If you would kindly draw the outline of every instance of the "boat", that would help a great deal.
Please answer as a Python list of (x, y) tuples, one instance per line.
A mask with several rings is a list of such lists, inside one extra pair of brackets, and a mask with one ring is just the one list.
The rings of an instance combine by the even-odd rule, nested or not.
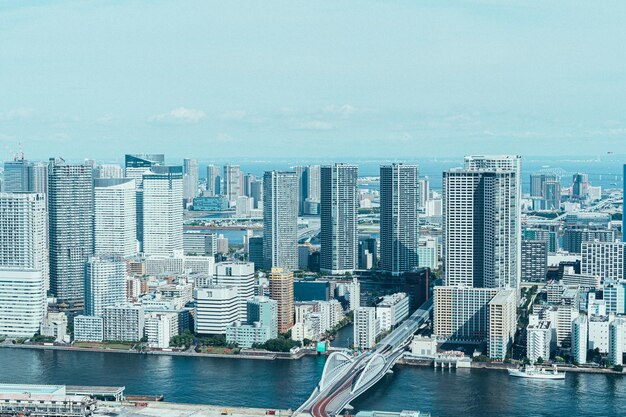
[(538, 368), (532, 365), (528, 365), (521, 369), (509, 369), (508, 372), (510, 376), (522, 378), (537, 379), (561, 380), (565, 379), (565, 372), (558, 372), (557, 366), (554, 364), (551, 370), (547, 370), (544, 368)]

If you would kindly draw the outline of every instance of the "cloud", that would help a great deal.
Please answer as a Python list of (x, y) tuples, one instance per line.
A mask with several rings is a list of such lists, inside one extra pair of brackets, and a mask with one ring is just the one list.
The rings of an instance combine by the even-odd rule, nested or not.
[(242, 120), (247, 114), (245, 111), (241, 110), (235, 110), (231, 111), (228, 111), (220, 115), (220, 119), (225, 120), (232, 120), (236, 121), (238, 120)]
[(111, 114), (107, 114), (98, 118), (97, 121), (98, 124), (110, 124), (114, 119), (113, 115)]
[(325, 106), (322, 110), (323, 113), (338, 114), (343, 118), (347, 118), (354, 114), (363, 111), (349, 104), (345, 104), (341, 106), (331, 105)]
[(332, 124), (327, 122), (316, 120), (311, 120), (313, 121), (309, 121), (301, 123), (298, 127), (298, 129), (305, 130), (329, 130), (333, 128)]
[(206, 114), (201, 110), (195, 109), (191, 109), (184, 107), (181, 107), (174, 109), (169, 112), (155, 115), (149, 118), (149, 122), (164, 123), (172, 122), (179, 123), (197, 123), (206, 117)]
[(216, 141), (218, 142), (225, 143), (229, 143), (234, 141), (234, 138), (230, 135), (223, 133), (218, 133), (216, 136)]

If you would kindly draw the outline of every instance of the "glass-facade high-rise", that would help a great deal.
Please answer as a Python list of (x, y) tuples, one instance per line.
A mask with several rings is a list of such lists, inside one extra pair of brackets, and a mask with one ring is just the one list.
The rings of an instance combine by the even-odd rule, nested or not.
[(264, 263), (266, 269), (281, 268), (287, 271), (292, 271), (298, 268), (298, 256), (297, 241), (298, 237), (297, 218), (298, 209), (297, 204), (297, 178), (295, 172), (269, 171), (264, 173), (263, 186), (263, 222), (264, 226), (263, 243)]

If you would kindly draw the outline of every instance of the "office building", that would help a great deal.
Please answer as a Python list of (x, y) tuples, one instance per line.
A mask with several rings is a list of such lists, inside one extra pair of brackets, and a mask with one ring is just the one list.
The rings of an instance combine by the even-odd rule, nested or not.
[(394, 276), (398, 276), (418, 266), (419, 223), (417, 210), (419, 201), (418, 188), (418, 165), (397, 164), (380, 166), (380, 232), (381, 254), (381, 270)]
[(376, 317), (376, 307), (358, 307), (354, 312), (354, 347), (362, 350), (371, 349), (376, 346), (376, 339), (380, 333), (380, 325), (379, 321)]
[(604, 242), (594, 241), (592, 242), (583, 242), (581, 246), (581, 273), (585, 275), (593, 275), (598, 276), (605, 280), (618, 280), (626, 278), (624, 275), (626, 247), (626, 243), (622, 242)]
[(195, 197), (192, 202), (192, 211), (227, 211), (229, 208), (229, 203), (226, 197), (222, 196), (216, 196), (206, 197)]
[(589, 185), (588, 175), (583, 173), (575, 173), (572, 178), (572, 186), (571, 197), (578, 199), (584, 199), (586, 198)]
[(588, 350), (598, 350), (600, 353), (605, 354), (609, 352), (609, 335), (610, 317), (606, 315), (590, 315), (588, 318)]
[(126, 299), (126, 263), (122, 257), (118, 256), (103, 255), (99, 256), (90, 257), (86, 263), (85, 268), (85, 315), (92, 316), (102, 316), (104, 312), (104, 307), (113, 306), (123, 303)]
[(116, 164), (98, 164), (94, 170), (94, 179), (119, 179), (124, 178), (124, 170), (120, 165)]
[(438, 269), (439, 265), (438, 246), (437, 239), (433, 237), (427, 236), (420, 236), (418, 244), (418, 263), (420, 268), (429, 268), (432, 270)]
[[(623, 242), (626, 242), (626, 215), (624, 214), (626, 211), (626, 205), (623, 201), (622, 208), (622, 238)], [(626, 164), (624, 164), (623, 171), (623, 190), (622, 195), (626, 197)]]
[(136, 187), (134, 179), (122, 178), (94, 180), (94, 199), (95, 203), (94, 210), (95, 214), (94, 221), (94, 243), (96, 255), (113, 254), (118, 254), (124, 257), (131, 257), (137, 255), (136, 216)]
[(223, 183), (224, 189), (222, 193), (224, 195), (227, 197), (228, 201), (232, 203), (236, 201), (237, 197), (244, 195), (243, 191), (243, 175), (240, 169), (240, 165), (232, 165), (228, 164), (224, 166), (223, 173), (224, 177)]
[(84, 298), (84, 265), (88, 257), (94, 253), (94, 204), (93, 169), (86, 165), (69, 165), (61, 161), (52, 163), (50, 168), (48, 201), (49, 207), (50, 286), (50, 290), (62, 301), (82, 302)]
[(199, 183), (199, 175), (198, 160), (185, 158), (183, 161), (183, 197), (186, 201), (191, 202), (193, 198), (197, 195)]
[(588, 333), (588, 321), (586, 315), (579, 315), (572, 323), (571, 346), (571, 353), (573, 364), (585, 364), (587, 361)]
[(548, 255), (548, 243), (544, 240), (522, 240), (521, 253), (521, 270), (522, 274), (521, 279), (524, 282), (541, 282), (545, 281), (547, 273)]
[(610, 243), (615, 241), (615, 231), (599, 226), (566, 226), (563, 232), (563, 249), (567, 252), (574, 254), (580, 254), (582, 250), (582, 244), (585, 242), (606, 242)]
[(530, 175), (530, 196), (532, 200), (534, 210), (558, 210), (560, 206), (560, 181), (558, 176), (554, 174), (549, 174), (535, 173)]
[(626, 314), (626, 280), (617, 280), (607, 279), (602, 282), (603, 298), (605, 304), (607, 313), (612, 314)]
[(34, 269), (41, 271), (45, 289), (49, 289), (48, 233), (48, 213), (44, 194), (34, 193), (0, 193), (0, 267), (10, 267)]
[(409, 296), (410, 302), (409, 312), (410, 314), (417, 310), (425, 302), (430, 299), (430, 290), (429, 286), (430, 282), (429, 277), (431, 271), (427, 268), (419, 268), (411, 272), (404, 272), (404, 292)]
[(358, 243), (357, 230), (358, 188), (357, 190), (358, 169), (357, 165), (342, 164), (321, 167), (321, 231), (320, 235), (321, 243), (321, 250), (320, 269), (323, 274), (341, 275), (354, 272), (358, 265), (357, 252)]
[(248, 257), (249, 261), (253, 263), (256, 270), (263, 269), (264, 265), (263, 242), (263, 236), (253, 236), (249, 238), (248, 245), (249, 250)]
[(330, 300), (330, 283), (327, 281), (319, 281), (307, 278), (294, 281), (294, 301), (326, 301)]
[(177, 251), (183, 250), (182, 166), (153, 166), (151, 170), (143, 175), (143, 251), (145, 255), (170, 255)]
[(279, 268), (272, 268), (269, 276), (270, 298), (277, 301), (278, 305), (278, 329), (279, 333), (285, 333), (294, 325), (294, 290), (293, 273)]
[(296, 174), (292, 172), (269, 171), (264, 173), (263, 230), (263, 244), (265, 269), (280, 268), (291, 271), (298, 268), (297, 241), (298, 237), (297, 214), (297, 193)]
[(430, 198), (430, 181), (428, 177), (418, 179), (419, 199), (419, 208), (425, 208)]
[(487, 340), (489, 328), (489, 303), (499, 290), (492, 288), (476, 288), (457, 286), (435, 286), (433, 297), (434, 334), (442, 341), (482, 341)]
[(488, 326), (488, 356), (493, 359), (500, 360), (504, 360), (507, 356), (512, 346), (517, 326), (516, 294), (514, 290), (500, 290), (489, 302), (488, 307), (489, 311)]
[(194, 291), (195, 307), (194, 322), (194, 332), (197, 334), (225, 335), (227, 327), (238, 320), (240, 316), (240, 308), (238, 292), (236, 287), (230, 286), (211, 285), (205, 288), (196, 288)]
[(537, 324), (528, 324), (526, 331), (527, 351), (526, 355), (532, 364), (536, 363), (539, 358), (542, 358), (544, 361), (550, 358), (552, 335), (551, 323), (548, 321), (541, 321), (537, 320)]
[(108, 306), (103, 309), (103, 339), (106, 341), (120, 341), (139, 342), (144, 336), (145, 312), (143, 307), (127, 303), (112, 306)]
[(46, 310), (46, 297), (43, 278), (41, 270), (26, 268), (20, 268), (0, 267), (0, 335), (12, 338), (31, 337), (37, 333), (44, 318)]
[(465, 158), (465, 168), (446, 171), (443, 176), (443, 186), (444, 216), (443, 220), (445, 255), (444, 260), (445, 279), (446, 285), (495, 288), (518, 288), (520, 279), (521, 257), (520, 201), (521, 197), (520, 170), (520, 156), (497, 156), (491, 157), (471, 156)]
[(220, 167), (215, 165), (208, 165), (206, 175), (206, 196), (219, 196), (221, 193), (221, 174)]
[(90, 342), (102, 342), (104, 339), (104, 321), (102, 316), (90, 316), (80, 315), (74, 318), (74, 341), (81, 342), (81, 341)]
[(3, 192), (30, 192), (30, 178), (32, 163), (23, 159), (17, 159), (17, 158), (12, 161), (8, 161), (4, 163), (4, 175)]
[(409, 316), (409, 311), (410, 307), (409, 298), (406, 293), (397, 293), (384, 296), (380, 302), (376, 306), (376, 316), (379, 321), (379, 327), (381, 332), (385, 332), (390, 330), (399, 324)]
[(184, 253), (187, 255), (214, 256), (217, 252), (217, 235), (213, 233), (201, 233), (185, 232), (183, 235), (183, 243)]
[(315, 215), (319, 214), (320, 191), (320, 165), (310, 165), (308, 166), (296, 166), (292, 168), (295, 172), (297, 177), (297, 193), (298, 209), (299, 215)]
[(226, 335), (228, 343), (235, 343), (242, 348), (250, 348), (255, 344), (261, 344), (278, 337), (278, 305), (276, 301), (264, 296), (257, 296), (247, 301), (247, 318), (244, 325), (240, 322), (236, 322), (227, 327), (227, 331)]
[(358, 268), (362, 270), (368, 270), (372, 269), (377, 268), (378, 264), (378, 240), (374, 237), (368, 236), (358, 237)]
[(238, 299), (238, 303), (240, 307), (238, 319), (236, 320), (245, 321), (247, 312), (247, 301), (254, 296), (255, 278), (254, 265), (250, 262), (223, 262), (215, 264), (215, 281), (217, 285), (226, 286), (232, 286), (237, 289)]

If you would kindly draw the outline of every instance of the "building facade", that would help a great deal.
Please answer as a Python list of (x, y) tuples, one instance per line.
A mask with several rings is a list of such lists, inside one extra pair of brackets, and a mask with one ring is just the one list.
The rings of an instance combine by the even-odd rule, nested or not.
[(298, 232), (297, 217), (298, 213), (297, 200), (297, 178), (294, 172), (269, 171), (264, 174), (263, 211), (263, 247), (265, 268), (269, 270), (273, 268), (281, 268), (287, 270), (294, 270), (298, 268), (298, 261), (297, 246)]
[(46, 312), (46, 296), (43, 276), (40, 269), (0, 267), (0, 335), (13, 338), (30, 337), (38, 332)]
[(294, 325), (294, 290), (293, 273), (289, 271), (285, 271), (280, 268), (272, 268), (269, 276), (270, 298), (277, 301), (278, 305), (278, 330), (281, 334), (286, 332)]
[(96, 255), (118, 254), (124, 257), (136, 256), (138, 249), (136, 223), (136, 185), (134, 179), (120, 178), (113, 179), (94, 179), (94, 199), (95, 203), (94, 210), (95, 214), (94, 221), (94, 246)]
[(85, 315), (94, 316), (103, 316), (105, 307), (114, 306), (123, 303), (126, 299), (126, 263), (122, 257), (112, 255), (104, 256), (98, 256), (90, 257), (85, 265)]

